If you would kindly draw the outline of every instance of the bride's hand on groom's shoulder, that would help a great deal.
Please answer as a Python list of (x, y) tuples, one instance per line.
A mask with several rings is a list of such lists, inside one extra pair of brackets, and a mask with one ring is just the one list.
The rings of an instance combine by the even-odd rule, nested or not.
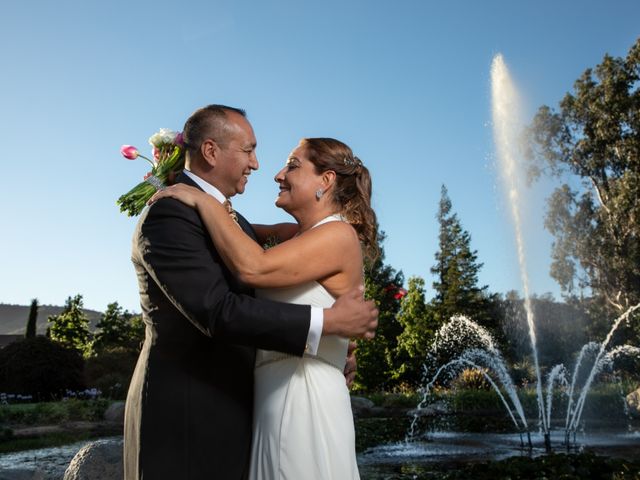
[(151, 198), (148, 203), (150, 205), (162, 198), (173, 198), (178, 200), (191, 208), (197, 208), (198, 203), (201, 199), (201, 196), (206, 194), (197, 188), (183, 184), (174, 184), (156, 192)]

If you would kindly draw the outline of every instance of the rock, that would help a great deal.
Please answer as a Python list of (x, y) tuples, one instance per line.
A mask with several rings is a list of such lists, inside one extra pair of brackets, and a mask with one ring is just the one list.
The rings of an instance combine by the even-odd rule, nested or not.
[(418, 417), (427, 416), (432, 416), (441, 415), (449, 413), (446, 403), (442, 401), (437, 401), (424, 407), (419, 409), (413, 409), (408, 411), (406, 415), (413, 416), (420, 416)]
[(65, 472), (64, 476), (64, 480), (121, 480), (124, 474), (123, 467), (123, 445), (122, 440), (100, 440), (91, 443), (80, 449), (70, 463)]
[(105, 421), (110, 422), (122, 424), (124, 423), (125, 402), (119, 401), (111, 404), (105, 412), (104, 417)]
[(630, 415), (637, 418), (640, 418), (640, 387), (626, 396), (626, 400)]
[(40, 470), (24, 469), (14, 469), (0, 469), (0, 480), (44, 480), (44, 474)]
[(351, 396), (351, 404), (353, 415), (357, 417), (364, 413), (368, 413), (375, 406), (374, 402), (366, 398), (357, 396)]

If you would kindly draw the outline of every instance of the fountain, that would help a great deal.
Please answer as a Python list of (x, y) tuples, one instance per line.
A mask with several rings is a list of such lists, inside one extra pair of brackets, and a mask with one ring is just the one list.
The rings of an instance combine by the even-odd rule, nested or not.
[[(528, 278), (521, 217), (520, 179), (524, 177), (519, 164), (520, 150), (518, 140), (522, 131), (520, 99), (502, 56), (496, 55), (491, 68), (494, 139), (513, 220), (520, 273), (523, 288), (525, 316), (536, 378), (535, 388), (538, 418), (538, 430), (547, 453), (552, 451), (552, 441), (558, 440), (567, 451), (579, 449), (576, 435), (581, 424), (587, 397), (598, 375), (603, 369), (612, 367), (614, 362), (623, 355), (640, 357), (640, 348), (626, 345), (610, 348), (613, 336), (617, 329), (634, 312), (640, 308), (640, 304), (631, 307), (615, 319), (603, 342), (589, 342), (581, 348), (571, 374), (564, 364), (552, 366), (546, 378), (546, 393), (539, 359), (535, 319)], [(465, 317), (454, 317), (437, 332), (433, 347), (434, 352), (453, 339), (471, 344), (459, 354), (438, 366), (433, 364), (428, 369), (429, 358), (425, 364), (422, 397), (414, 415), (403, 445), (382, 446), (382, 456), (410, 456), (415, 461), (420, 450), (423, 455), (439, 455), (448, 448), (455, 454), (465, 456), (471, 441), (476, 447), (476, 453), (486, 458), (501, 458), (515, 443), (512, 437), (500, 438), (496, 435), (481, 434), (486, 438), (479, 440), (477, 435), (462, 446), (445, 443), (449, 439), (448, 431), (430, 435), (432, 441), (436, 436), (442, 444), (426, 443), (422, 451), (418, 447), (420, 440), (417, 425), (420, 413), (427, 405), (433, 386), (447, 375), (452, 376), (464, 369), (476, 369), (496, 393), (520, 439), (520, 447), (531, 452), (535, 448), (531, 438), (532, 432), (514, 384), (502, 355), (488, 331)], [(563, 392), (567, 402), (563, 434), (552, 436), (552, 420), (554, 392)], [(593, 441), (602, 445), (625, 444), (626, 439), (601, 436)], [(630, 438), (633, 445), (637, 445), (637, 435)], [(579, 384), (587, 370), (586, 380)]]

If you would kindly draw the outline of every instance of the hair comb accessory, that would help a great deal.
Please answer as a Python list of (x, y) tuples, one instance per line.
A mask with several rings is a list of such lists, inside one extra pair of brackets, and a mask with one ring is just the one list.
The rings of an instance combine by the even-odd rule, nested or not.
[(348, 157), (344, 157), (343, 161), (344, 165), (348, 167), (352, 167), (356, 166), (360, 167), (363, 165), (361, 160), (356, 156), (353, 156), (353, 158), (346, 156)]

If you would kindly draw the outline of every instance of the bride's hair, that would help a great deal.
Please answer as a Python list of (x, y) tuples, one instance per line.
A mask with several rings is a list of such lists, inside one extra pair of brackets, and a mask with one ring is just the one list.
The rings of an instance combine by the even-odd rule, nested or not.
[(362, 244), (365, 256), (370, 260), (375, 260), (379, 254), (379, 249), (377, 241), (377, 222), (376, 215), (371, 206), (371, 198), (372, 186), (370, 174), (359, 158), (353, 155), (351, 148), (339, 140), (328, 138), (303, 138), (300, 143), (305, 149), (308, 158), (314, 165), (318, 174), (328, 170), (336, 172), (336, 180), (331, 193), (333, 202), (341, 208), (340, 212), (355, 229)]

